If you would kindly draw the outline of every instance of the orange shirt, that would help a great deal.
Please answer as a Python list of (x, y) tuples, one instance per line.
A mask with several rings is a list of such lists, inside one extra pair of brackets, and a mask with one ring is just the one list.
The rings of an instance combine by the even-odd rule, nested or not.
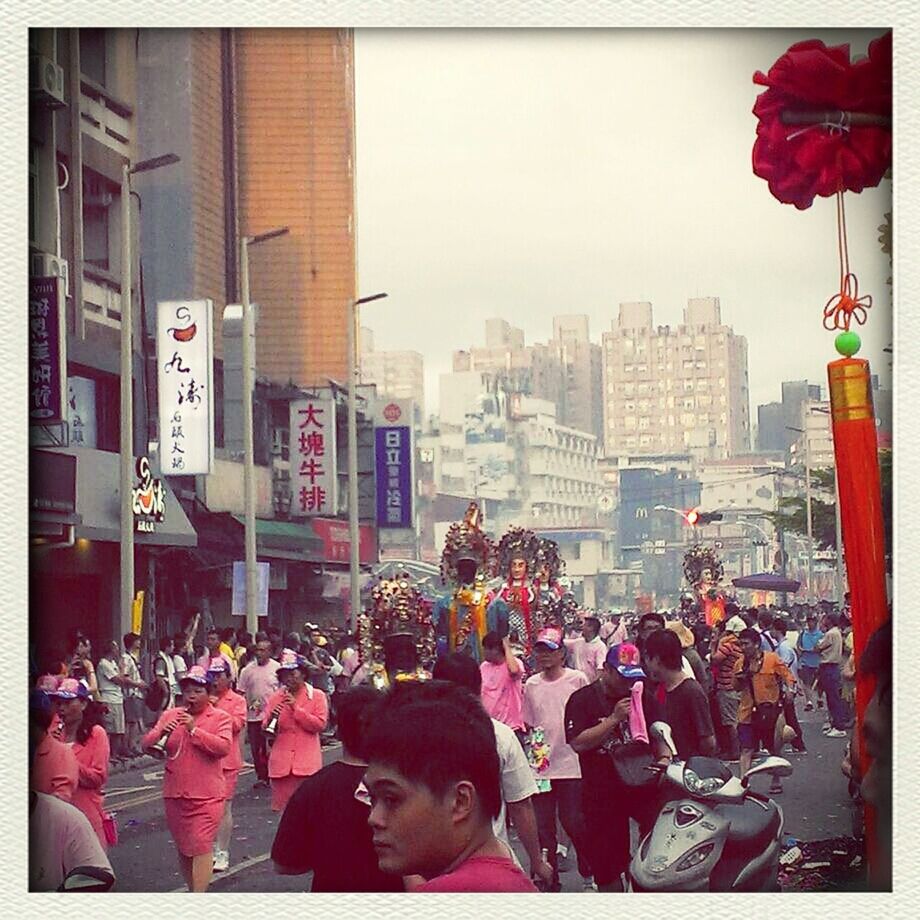
[(734, 668), (735, 689), (741, 692), (738, 716), (739, 723), (748, 724), (751, 720), (754, 702), (751, 698), (751, 685), (752, 683), (757, 704), (767, 702), (778, 703), (780, 698), (780, 680), (791, 687), (794, 683), (794, 677), (786, 665), (782, 663), (774, 652), (764, 652), (762, 664), (759, 670), (751, 675), (750, 681), (740, 675), (745, 663), (743, 657), (736, 662)]
[(69, 746), (46, 734), (44, 738), (35, 750), (30, 779), (30, 788), (37, 792), (53, 795), (70, 803), (79, 780), (79, 768), (75, 754)]
[[(190, 735), (185, 726), (181, 724), (171, 733), (167, 742), (163, 794), (163, 798), (220, 799), (224, 794), (223, 761), (232, 747), (232, 720), (228, 714), (210, 705), (196, 718), (194, 735)], [(164, 725), (174, 719), (180, 708), (166, 709), (143, 740), (143, 746), (148, 747), (159, 739)]]
[(231, 750), (223, 760), (223, 770), (241, 770), (243, 761), (239, 736), (246, 723), (247, 709), (245, 698), (231, 689), (227, 689), (223, 696), (214, 698), (214, 707), (228, 714), (231, 718), (232, 738)]

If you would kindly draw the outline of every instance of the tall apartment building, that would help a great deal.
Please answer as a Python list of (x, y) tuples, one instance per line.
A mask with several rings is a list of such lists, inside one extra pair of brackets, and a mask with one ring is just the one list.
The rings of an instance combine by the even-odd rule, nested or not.
[(651, 303), (621, 303), (618, 318), (603, 338), (603, 369), (605, 444), (607, 454), (651, 454), (689, 452), (700, 458), (721, 458), (750, 450), (750, 418), (746, 339), (722, 323), (718, 297), (689, 299), (682, 324), (673, 330), (668, 326), (653, 326)]
[(602, 370), (602, 351), (600, 345), (591, 342), (588, 315), (560, 315), (553, 318), (553, 338), (551, 344), (556, 347), (563, 366), (565, 378), (565, 398), (561, 416), (567, 425), (582, 431), (591, 432), (602, 444), (603, 436)]
[(816, 402), (821, 400), (821, 389), (820, 385), (810, 383), (806, 380), (798, 381), (784, 381), (781, 385), (781, 398), (784, 432), (784, 449), (788, 451), (793, 443), (797, 441), (800, 435), (793, 429), (802, 428), (803, 413), (808, 402)]
[(347, 369), (347, 306), (355, 291), (353, 34), (347, 30), (317, 29), (151, 29), (138, 32), (140, 77), (138, 104), (148, 113), (139, 139), (141, 156), (153, 156), (169, 150), (183, 158), (173, 168), (140, 176), (147, 304), (177, 297), (213, 298), (217, 324), (223, 304), (240, 300), (239, 239), (286, 226), (289, 234), (249, 247), (251, 301), (259, 305), (256, 358), (257, 375), (276, 382), (308, 386), (324, 386), (329, 378), (345, 380)]
[(784, 430), (784, 423), (783, 404), (779, 402), (771, 402), (771, 403), (759, 405), (757, 411), (756, 448), (758, 452), (783, 452), (786, 448), (786, 436)]
[(486, 345), (455, 351), (453, 355), (453, 371), (460, 373), (472, 371), (487, 374), (491, 379), (490, 390), (523, 395), (551, 401), (563, 418), (565, 405), (566, 389), (565, 371), (557, 349), (552, 345), (541, 344), (525, 345), (523, 330), (511, 326), (502, 319), (486, 320)]
[(377, 351), (374, 347), (373, 331), (362, 327), (360, 339), (361, 344), (360, 367), (361, 381), (366, 384), (375, 384), (379, 394), (395, 399), (413, 399), (420, 412), (424, 413), (424, 360), (422, 355), (416, 351), (404, 350)]

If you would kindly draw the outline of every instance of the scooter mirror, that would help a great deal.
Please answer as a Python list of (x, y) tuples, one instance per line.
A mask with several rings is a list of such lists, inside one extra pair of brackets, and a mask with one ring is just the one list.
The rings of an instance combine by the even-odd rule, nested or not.
[(770, 773), (777, 777), (787, 777), (792, 775), (793, 769), (790, 763), (786, 759), (775, 756), (770, 756), (761, 762), (751, 767), (742, 779), (742, 783), (746, 787), (753, 776), (765, 773)]
[(678, 753), (674, 742), (670, 725), (666, 722), (656, 721), (649, 726), (649, 735), (657, 740), (665, 742), (675, 757)]

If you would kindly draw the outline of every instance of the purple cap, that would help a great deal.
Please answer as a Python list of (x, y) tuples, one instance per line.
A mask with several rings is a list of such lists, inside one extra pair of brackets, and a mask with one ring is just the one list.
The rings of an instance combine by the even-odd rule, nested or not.
[(560, 649), (563, 643), (562, 631), (555, 627), (546, 627), (538, 632), (534, 645), (543, 645), (554, 651)]
[(231, 669), (229, 663), (223, 656), (218, 656), (210, 660), (206, 674), (216, 676), (220, 674), (231, 674)]
[(83, 699), (89, 699), (91, 694), (88, 686), (84, 681), (71, 678), (64, 678), (59, 683), (56, 689), (48, 694), (59, 699), (69, 700), (78, 698)]
[(632, 643), (625, 642), (613, 646), (608, 650), (605, 660), (605, 665), (616, 670), (621, 676), (629, 680), (641, 679), (646, 676), (641, 664), (640, 650)]
[(304, 657), (292, 650), (285, 648), (281, 653), (278, 670), (290, 670), (299, 669), (304, 670), (306, 666), (306, 661)]
[(208, 676), (208, 672), (202, 667), (196, 664), (191, 667), (180, 679), (179, 683), (192, 682), (206, 686), (211, 682)]

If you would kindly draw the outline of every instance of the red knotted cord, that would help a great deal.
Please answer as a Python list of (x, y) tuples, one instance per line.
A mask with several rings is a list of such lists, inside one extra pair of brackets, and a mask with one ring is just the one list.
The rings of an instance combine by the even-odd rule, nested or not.
[(872, 295), (858, 296), (858, 278), (849, 269), (844, 200), (843, 191), (839, 190), (836, 194), (837, 203), (838, 247), (840, 266), (840, 290), (827, 301), (824, 308), (823, 326), (828, 330), (840, 329), (849, 332), (851, 320), (855, 318), (857, 324), (865, 324), (867, 317), (867, 312), (872, 306)]

